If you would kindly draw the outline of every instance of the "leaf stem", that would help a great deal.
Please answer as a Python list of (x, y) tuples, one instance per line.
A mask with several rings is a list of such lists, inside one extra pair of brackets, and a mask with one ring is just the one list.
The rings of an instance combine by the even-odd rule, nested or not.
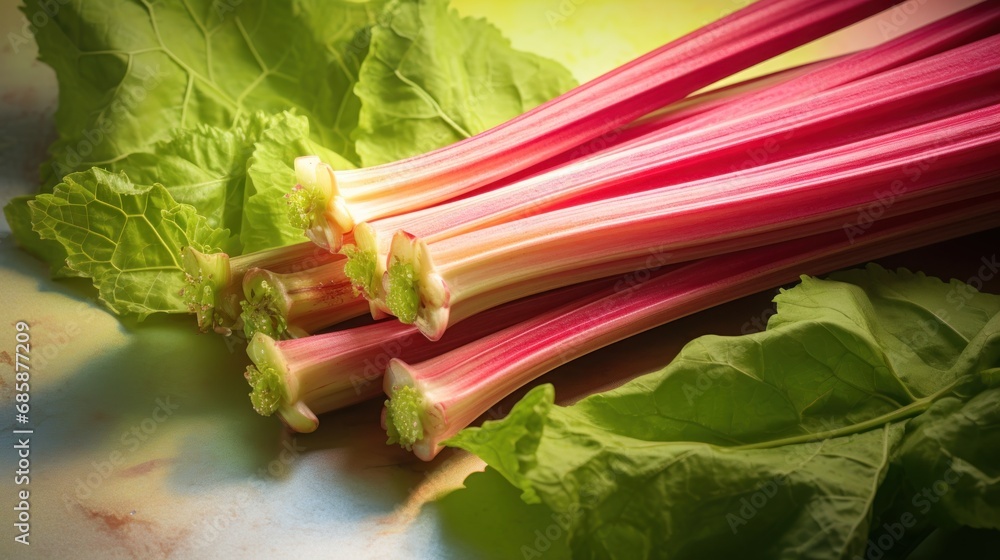
[(932, 395), (917, 400), (892, 412), (881, 415), (860, 423), (815, 433), (732, 447), (727, 449), (738, 451), (760, 449), (766, 449), (825, 440), (864, 432), (893, 422), (910, 418), (926, 411), (936, 400), (952, 391), (966, 378), (964, 376), (957, 379)]

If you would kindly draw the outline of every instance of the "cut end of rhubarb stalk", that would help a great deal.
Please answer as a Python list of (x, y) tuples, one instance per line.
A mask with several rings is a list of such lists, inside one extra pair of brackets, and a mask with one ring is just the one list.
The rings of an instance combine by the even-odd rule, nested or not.
[(315, 156), (304, 156), (295, 159), (296, 187), (287, 195), (290, 222), (293, 226), (303, 229), (307, 237), (318, 245), (332, 252), (338, 251), (343, 243), (344, 234), (353, 231), (354, 220), (343, 197), (339, 193), (333, 168)]
[(421, 240), (401, 231), (394, 234), (387, 262), (388, 268), (383, 278), (383, 286), (386, 308), (402, 322), (415, 325), (429, 340), (438, 340), (443, 334), (447, 326), (449, 317), (450, 291), (446, 283), (437, 272), (425, 243)]
[[(385, 303), (385, 299), (381, 280), (384, 273), (384, 266), (378, 266), (378, 258), (375, 252), (364, 249), (357, 245), (347, 245), (342, 252), (348, 257), (344, 268), (345, 274), (351, 281), (355, 295), (361, 295), (368, 300), (370, 313), (374, 320), (379, 320), (386, 317), (388, 309)], [(360, 230), (356, 227), (355, 234)]]
[(284, 383), (280, 374), (275, 368), (266, 365), (259, 367), (252, 365), (246, 369), (245, 376), (252, 389), (250, 399), (254, 409), (257, 413), (267, 417), (274, 414), (287, 397)]
[(385, 420), (388, 439), (387, 444), (397, 443), (407, 450), (412, 450), (413, 445), (424, 437), (422, 413), (423, 399), (413, 386), (402, 386), (393, 389), (389, 399), (385, 403), (386, 411)]
[(288, 371), (287, 363), (274, 339), (263, 334), (256, 334), (247, 347), (247, 353), (253, 364), (247, 368), (245, 376), (252, 389), (249, 396), (255, 411), (264, 416), (277, 414), (285, 424), (295, 431), (305, 433), (314, 431), (318, 426), (318, 418), (298, 396), (299, 385), (296, 377)]
[(383, 379), (383, 389), (389, 398), (385, 401), (382, 422), (388, 436), (387, 445), (398, 443), (401, 447), (411, 451), (419, 458), (426, 461), (433, 459), (442, 449), (438, 435), (444, 426), (443, 415), (424, 395), (426, 391), (416, 382), (414, 373), (410, 366), (397, 358), (390, 361)]
[(288, 329), (286, 314), (288, 305), (281, 291), (277, 289), (278, 281), (274, 278), (274, 274), (268, 271), (256, 268), (251, 270), (244, 276), (243, 285), (245, 300), (241, 302), (242, 312), (241, 316), (244, 333), (247, 339), (252, 339), (258, 332), (275, 339), (283, 339), (294, 338)]
[(237, 294), (229, 294), (227, 288), (232, 280), (229, 256), (223, 253), (205, 254), (191, 247), (185, 247), (182, 251), (182, 263), (184, 268), (186, 287), (181, 291), (190, 312), (196, 315), (199, 329), (203, 331), (214, 330), (223, 334), (228, 334), (236, 319), (239, 298)]
[(345, 248), (344, 252), (348, 257), (348, 261), (345, 267), (345, 273), (350, 278), (357, 293), (362, 295), (369, 301), (370, 313), (374, 320), (381, 320), (389, 315), (388, 307), (385, 301), (385, 293), (383, 287), (383, 277), (386, 272), (385, 258), (390, 240), (380, 236), (376, 228), (365, 222), (356, 225), (353, 231), (354, 244)]
[(345, 273), (351, 280), (355, 290), (369, 301), (372, 318), (378, 320), (386, 317), (389, 310), (385, 302), (385, 293), (383, 289), (382, 280), (386, 272), (386, 263), (385, 254), (388, 249), (388, 240), (381, 239), (376, 229), (365, 221), (356, 225), (353, 231), (354, 242), (353, 246), (347, 246), (343, 252), (348, 258), (345, 268)]
[(387, 292), (386, 303), (391, 313), (395, 315), (401, 322), (411, 324), (415, 322), (420, 304), (419, 289), (412, 263), (396, 260), (390, 266), (388, 271), (386, 291)]
[(376, 256), (373, 252), (362, 249), (355, 245), (347, 245), (343, 251), (347, 258), (344, 269), (345, 274), (351, 281), (356, 294), (360, 294), (369, 299), (378, 298), (380, 283), (381, 275), (376, 276)]

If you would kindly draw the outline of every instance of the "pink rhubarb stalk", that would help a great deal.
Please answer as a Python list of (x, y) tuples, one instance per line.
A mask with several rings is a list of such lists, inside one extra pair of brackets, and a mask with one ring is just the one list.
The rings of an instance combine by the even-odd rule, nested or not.
[(254, 364), (247, 369), (246, 377), (252, 388), (250, 397), (255, 410), (262, 415), (277, 414), (291, 428), (300, 432), (311, 432), (318, 427), (317, 415), (361, 402), (381, 394), (381, 378), (390, 359), (424, 360), (520, 322), (546, 310), (558, 307), (603, 287), (602, 282), (577, 285), (532, 297), (493, 309), (469, 320), (464, 327), (436, 342), (430, 342), (413, 327), (394, 322), (384, 322), (298, 339), (278, 341), (262, 332), (252, 338), (247, 352)]
[(702, 260), (669, 271), (650, 273), (648, 281), (605, 289), (420, 363), (395, 358), (390, 362), (384, 381), (384, 390), (389, 397), (382, 417), (391, 442), (398, 442), (424, 460), (431, 460), (442, 448), (442, 444), (519, 387), (566, 362), (633, 335), (716, 305), (793, 281), (802, 274), (815, 275), (939, 241), (1000, 226), (1000, 198), (994, 196), (877, 222), (861, 239), (850, 240), (841, 230)]
[(368, 302), (356, 294), (344, 271), (345, 258), (339, 255), (339, 259), (324, 265), (298, 272), (282, 274), (260, 269), (252, 269), (244, 276), (243, 285), (245, 299), (241, 304), (243, 310), (241, 316), (244, 333), (249, 341), (258, 331), (276, 339), (303, 337), (339, 323), (366, 314), (369, 310)]
[(585, 145), (555, 157), (505, 180), (522, 179), (584, 156), (609, 150), (624, 150), (638, 144), (671, 137), (689, 131), (718, 124), (791, 101), (807, 99), (821, 92), (884, 72), (990, 36), (1000, 32), (1000, 4), (984, 2), (941, 19), (896, 38), (866, 50), (832, 59), (812, 63), (690, 97), (658, 113), (642, 118), (619, 131), (614, 131)]
[(188, 285), (183, 292), (191, 312), (196, 314), (199, 326), (203, 330), (212, 330), (229, 335), (232, 329), (240, 326), (241, 303), (243, 299), (243, 278), (250, 269), (259, 268), (281, 273), (297, 271), (319, 266), (338, 260), (343, 257), (308, 242), (265, 250), (233, 257), (224, 253), (204, 254), (190, 247), (183, 249), (182, 257)]
[[(983, 2), (917, 29), (897, 38), (873, 47), (809, 69), (803, 73), (766, 89), (752, 90), (732, 101), (679, 122), (674, 126), (654, 129), (641, 140), (650, 141), (725, 122), (743, 115), (789, 102), (809, 98), (821, 92), (906, 65), (996, 35), (1000, 30), (1000, 5), (993, 2)], [(624, 143), (618, 148), (627, 148), (630, 144)]]
[(764, 108), (727, 121), (577, 161), (507, 186), (404, 215), (358, 224), (354, 231), (355, 244), (344, 249), (349, 258), (346, 272), (360, 292), (373, 303), (373, 309), (391, 312), (381, 281), (387, 270), (391, 236), (399, 229), (430, 243), (590, 199), (602, 199), (681, 183), (719, 174), (721, 170), (743, 171), (770, 161), (776, 161), (891, 132), (1000, 101), (1000, 36), (973, 43), (882, 73), (826, 90), (821, 94)]
[[(1000, 175), (996, 154), (1000, 141), (1000, 104), (752, 169), (655, 190), (570, 207), (428, 243), (400, 231), (393, 238), (386, 281), (386, 304), (403, 322), (414, 322), (429, 338), (439, 337), (448, 326), (451, 308), (508, 286), (551, 275), (586, 269), (597, 276), (575, 275), (577, 282), (616, 273), (620, 270), (606, 265), (646, 254), (653, 248), (666, 252), (801, 224), (816, 223), (835, 215), (844, 215), (879, 200), (881, 190), (889, 187), (895, 200), (920, 197), (943, 190), (953, 192), (955, 201), (972, 195), (961, 188), (967, 183)], [(514, 290), (505, 297), (525, 297), (532, 292)]]
[(896, 4), (898, 0), (761, 0), (574, 89), (514, 119), (468, 139), (427, 154), (371, 168), (336, 172), (313, 157), (296, 161), (297, 186), (290, 199), (291, 216), (317, 244), (336, 251), (341, 245), (343, 235), (357, 223), (408, 212), (448, 200), (495, 182), (620, 127), (734, 73), (837, 30)]

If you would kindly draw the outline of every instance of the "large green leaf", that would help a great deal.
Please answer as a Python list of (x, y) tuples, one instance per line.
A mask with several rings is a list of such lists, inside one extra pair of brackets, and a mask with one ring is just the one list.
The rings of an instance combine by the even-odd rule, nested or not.
[(175, 201), (193, 206), (213, 227), (225, 227), (235, 234), (239, 231), (242, 217), (242, 206), (246, 176), (246, 162), (252, 153), (255, 142), (273, 119), (262, 114), (258, 114), (230, 130), (203, 125), (187, 129), (175, 129), (170, 137), (155, 144), (146, 151), (132, 153), (108, 166), (110, 171), (124, 171), (134, 183), (148, 185), (159, 183), (166, 187)]
[(68, 252), (67, 265), (81, 275), (91, 278), (103, 302), (116, 313), (136, 314), (141, 318), (155, 312), (188, 313), (189, 307), (183, 292), (187, 284), (181, 260), (181, 250), (188, 245), (208, 253), (220, 251), (230, 235), (227, 230), (214, 228), (190, 206), (176, 203), (162, 185), (142, 186), (133, 184), (124, 173), (111, 173), (98, 168), (71, 174), (50, 193), (40, 195), (30, 202), (33, 226), (42, 238), (58, 241)]
[[(573, 408), (593, 422), (616, 426), (621, 434), (646, 440), (683, 439), (723, 445), (741, 445), (823, 431), (893, 413), (906, 406), (922, 406), (926, 399), (971, 373), (983, 370), (998, 360), (997, 333), (1000, 328), (1000, 297), (980, 293), (946, 319), (927, 310), (955, 309), (944, 300), (956, 285), (903, 270), (893, 273), (871, 264), (867, 269), (836, 275), (828, 280), (804, 277), (799, 285), (776, 296), (778, 313), (770, 318), (767, 331), (740, 337), (703, 336), (689, 343), (666, 369), (654, 376), (645, 377), (609, 393), (594, 395)], [(933, 360), (921, 360), (933, 346), (938, 349)], [(952, 336), (954, 327), (964, 331), (963, 339)]]
[[(551, 386), (536, 387), (504, 419), (465, 430), (448, 443), (476, 453), (523, 491), (526, 501), (541, 501), (571, 519), (568, 529), (575, 552), (581, 556), (698, 558), (731, 555), (756, 558), (786, 557), (840, 558), (862, 553), (875, 501), (907, 420), (929, 410), (928, 417), (940, 416), (937, 401), (982, 390), (982, 379), (1000, 365), (1000, 297), (977, 294), (963, 306), (947, 305), (949, 293), (961, 287), (904, 271), (892, 273), (871, 264), (868, 269), (835, 275), (831, 280), (808, 279), (777, 296), (778, 311), (764, 332), (738, 337), (705, 336), (690, 342), (667, 368), (567, 407), (554, 406)], [(906, 449), (923, 448), (922, 458), (951, 447), (969, 450), (961, 442), (991, 432), (975, 431), (972, 423), (941, 441), (928, 441), (928, 428), (917, 429)], [(980, 478), (971, 475), (963, 499), (992, 504), (995, 497), (981, 484), (1000, 469), (996, 453), (976, 454)], [(909, 469), (937, 473), (941, 465), (932, 463)], [(912, 451), (903, 455), (904, 463), (917, 461)]]
[(710, 558), (734, 556), (768, 559), (788, 556), (792, 550), (808, 558), (844, 558), (861, 552), (868, 533), (870, 509), (903, 432), (899, 424), (829, 440), (775, 448), (733, 449), (690, 441), (647, 441), (619, 435), (613, 427), (589, 424), (573, 411), (555, 406), (552, 385), (543, 385), (529, 392), (504, 421), (460, 433), (451, 444), (473, 451), (524, 491), (527, 502), (542, 501), (566, 521), (575, 558)]
[(31, 221), (31, 212), (29, 203), (35, 196), (19, 196), (11, 199), (3, 209), (6, 220), (11, 229), (13, 239), (20, 247), (44, 261), (49, 267), (53, 277), (57, 278), (78, 276), (79, 274), (67, 267), (65, 263), (67, 255), (66, 251), (57, 241), (41, 239), (32, 228)]
[(976, 395), (966, 403), (956, 398), (948, 398), (936, 403), (929, 411), (912, 422), (900, 453), (900, 460), (911, 486), (916, 490), (910, 497), (908, 506), (915, 512), (925, 514), (932, 512), (937, 520), (947, 524), (956, 523), (978, 528), (1000, 529), (1000, 388), (993, 388)]
[[(59, 85), (59, 104), (56, 116), (58, 138), (51, 148), (51, 161), (43, 167), (43, 183), (52, 187), (64, 174), (94, 166), (105, 166), (130, 153), (144, 150), (168, 136), (173, 128), (203, 125), (229, 128), (243, 117), (259, 110), (274, 113), (293, 108), (310, 119), (314, 139), (339, 152), (353, 155), (349, 136), (356, 120), (357, 103), (352, 92), (366, 36), (356, 36), (375, 19), (381, 1), (366, 3), (347, 0), (309, 1), (228, 2), (215, 0), (187, 0), (183, 2), (150, 2), (143, 0), (114, 0), (98, 2), (71, 0), (61, 4), (49, 23), (36, 31), (41, 59), (55, 69)], [(49, 3), (41, 0), (28, 0), (24, 9), (29, 21)]]
[(133, 153), (113, 165), (113, 169), (126, 171), (134, 182), (140, 184), (163, 183), (177, 202), (190, 205), (214, 227), (227, 227), (245, 252), (261, 250), (306, 240), (302, 232), (288, 224), (285, 196), (295, 184), (294, 158), (304, 155), (317, 155), (338, 169), (352, 168), (351, 164), (341, 156), (311, 140), (308, 119), (285, 111), (275, 116), (257, 112), (229, 130), (202, 125), (191, 129), (176, 129), (171, 138), (155, 144), (150, 151)]
[(362, 165), (372, 166), (429, 151), (476, 134), (512, 118), (572, 88), (576, 83), (570, 73), (556, 62), (536, 55), (515, 50), (494, 26), (481, 19), (463, 18), (449, 8), (447, 0), (396, 0), (388, 5), (385, 14), (373, 29), (369, 53), (362, 65), (356, 91), (362, 102), (359, 124), (355, 136)]

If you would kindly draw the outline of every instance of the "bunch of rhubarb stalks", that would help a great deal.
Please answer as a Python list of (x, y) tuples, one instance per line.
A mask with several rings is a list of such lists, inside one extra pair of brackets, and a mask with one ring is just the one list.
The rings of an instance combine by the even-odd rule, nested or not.
[[(486, 132), (433, 152), (378, 167), (338, 172), (311, 155), (295, 160), (297, 184), (287, 198), (294, 224), (302, 227), (310, 243), (232, 258), (187, 251), (184, 259), (193, 275), (213, 278), (211, 302), (241, 316), (253, 364), (247, 372), (253, 406), (262, 415), (276, 414), (295, 431), (310, 432), (318, 426), (317, 415), (386, 393), (382, 421), (390, 440), (430, 461), (446, 441), (513, 391), (563, 363), (630, 336), (703, 309), (798, 279), (1000, 225), (1000, 4), (981, 4), (869, 49), (702, 92), (724, 78), (893, 6), (892, 0), (761, 0)], [(340, 322), (368, 314), (379, 321), (316, 335)]]

